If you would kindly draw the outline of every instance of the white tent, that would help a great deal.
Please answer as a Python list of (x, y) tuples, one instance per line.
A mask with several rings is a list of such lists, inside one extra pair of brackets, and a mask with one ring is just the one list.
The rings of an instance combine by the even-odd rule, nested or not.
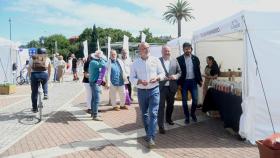
[(0, 84), (3, 83), (13, 83), (14, 81), (12, 68), (12, 64), (17, 62), (17, 54), (18, 46), (19, 44), (6, 39), (0, 37)]
[[(242, 68), (242, 99), (243, 97), (242, 108), (243, 112), (240, 119), (240, 125), (239, 134), (244, 137), (252, 143), (255, 143), (256, 140), (263, 139), (273, 133), (272, 123), (273, 121), (275, 132), (280, 132), (280, 97), (278, 96), (280, 88), (280, 84), (278, 84), (280, 76), (278, 72), (280, 55), (280, 20), (279, 22), (280, 13), (275, 13), (253, 12), (243, 11), (237, 14), (203, 29), (194, 32), (193, 39), (194, 49), (201, 62), (201, 67), (204, 68), (206, 64), (205, 58), (207, 54), (215, 57), (218, 63), (222, 63), (222, 70)], [(271, 121), (266, 102), (266, 98), (270, 111), (272, 120)]]
[(182, 36), (180, 37), (167, 42), (167, 44), (170, 48), (171, 46), (172, 57), (176, 58), (177, 57), (181, 55), (182, 53), (183, 55), (183, 49), (182, 47), (183, 43), (188, 42), (190, 43), (191, 39), (190, 41), (190, 38), (187, 38)]

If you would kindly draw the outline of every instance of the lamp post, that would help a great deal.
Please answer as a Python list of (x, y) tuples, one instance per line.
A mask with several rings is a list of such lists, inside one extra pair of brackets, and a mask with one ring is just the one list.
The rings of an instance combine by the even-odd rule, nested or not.
[[(12, 60), (12, 37), (11, 32), (12, 34), (12, 29), (11, 18), (9, 18), (8, 22), (9, 20), (9, 29), (10, 33), (9, 31), (10, 35), (9, 33), (10, 39), (10, 60), (9, 60), (11, 63), (12, 66), (14, 64)], [(13, 78), (13, 85), (15, 82), (15, 77), (17, 70), (12, 70)]]
[(10, 41), (11, 39), (11, 30), (12, 32), (11, 27), (11, 18), (9, 18), (9, 22), (10, 30)]

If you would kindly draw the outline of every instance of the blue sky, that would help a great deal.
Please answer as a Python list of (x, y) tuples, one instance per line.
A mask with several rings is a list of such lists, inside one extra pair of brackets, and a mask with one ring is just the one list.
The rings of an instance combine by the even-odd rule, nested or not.
[[(12, 20), (12, 41), (19, 41), (24, 44), (33, 39), (37, 40), (41, 36), (47, 36), (52, 34), (59, 33), (69, 37), (80, 34), (86, 27), (90, 27), (94, 24), (101, 27), (110, 27), (117, 28), (129, 31), (136, 35), (144, 28), (150, 28), (153, 34), (158, 35), (171, 35), (175, 37), (177, 33), (176, 26), (168, 23), (162, 20), (162, 14), (166, 8), (166, 5), (175, 1), (176, 0), (0, 0), (0, 37), (9, 38), (9, 24), (8, 20), (10, 16)], [(202, 27), (231, 15), (245, 9), (248, 10), (273, 11), (279, 11), (280, 9), (279, 5), (276, 5), (277, 0), (193, 0), (189, 0), (194, 10), (193, 14), (197, 19), (187, 23), (183, 23), (182, 32), (183, 36), (191, 37), (192, 32)]]

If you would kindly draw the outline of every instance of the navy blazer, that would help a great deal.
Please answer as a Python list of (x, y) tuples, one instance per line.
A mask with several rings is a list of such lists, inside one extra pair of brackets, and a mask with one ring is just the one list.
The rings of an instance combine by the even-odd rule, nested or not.
[[(192, 59), (195, 78), (195, 80), (197, 83), (197, 84), (201, 86), (202, 80), (202, 78), (200, 68), (200, 62), (198, 58), (194, 55), (192, 55), (191, 58)], [(186, 78), (186, 73), (187, 75), (186, 69), (186, 65), (185, 61), (184, 54), (182, 55), (178, 57), (177, 56), (177, 60), (181, 69), (181, 76), (178, 80), (178, 84), (181, 85), (183, 84)]]

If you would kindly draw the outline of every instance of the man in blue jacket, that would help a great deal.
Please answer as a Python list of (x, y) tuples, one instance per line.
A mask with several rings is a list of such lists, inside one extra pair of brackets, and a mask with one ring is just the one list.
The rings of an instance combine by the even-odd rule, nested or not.
[(99, 116), (98, 115), (98, 109), (100, 101), (100, 96), (101, 88), (99, 84), (97, 83), (100, 73), (101, 68), (104, 67), (105, 67), (106, 62), (105, 60), (101, 58), (103, 54), (103, 52), (99, 50), (97, 50), (94, 55), (92, 60), (89, 65), (89, 80), (90, 86), (92, 90), (92, 95), (91, 104), (92, 114), (93, 120), (98, 121), (102, 121), (101, 117)]
[(189, 112), (187, 102), (187, 92), (190, 91), (192, 97), (191, 116), (192, 120), (197, 123), (197, 118), (195, 113), (197, 105), (198, 99), (198, 89), (197, 85), (202, 86), (202, 78), (200, 70), (200, 62), (198, 58), (194, 55), (192, 55), (192, 47), (190, 43), (185, 43), (184, 42), (183, 47), (184, 54), (178, 57), (177, 60), (181, 69), (181, 76), (178, 81), (178, 83), (181, 87), (182, 98), (182, 102), (185, 116), (185, 124), (189, 124)]

